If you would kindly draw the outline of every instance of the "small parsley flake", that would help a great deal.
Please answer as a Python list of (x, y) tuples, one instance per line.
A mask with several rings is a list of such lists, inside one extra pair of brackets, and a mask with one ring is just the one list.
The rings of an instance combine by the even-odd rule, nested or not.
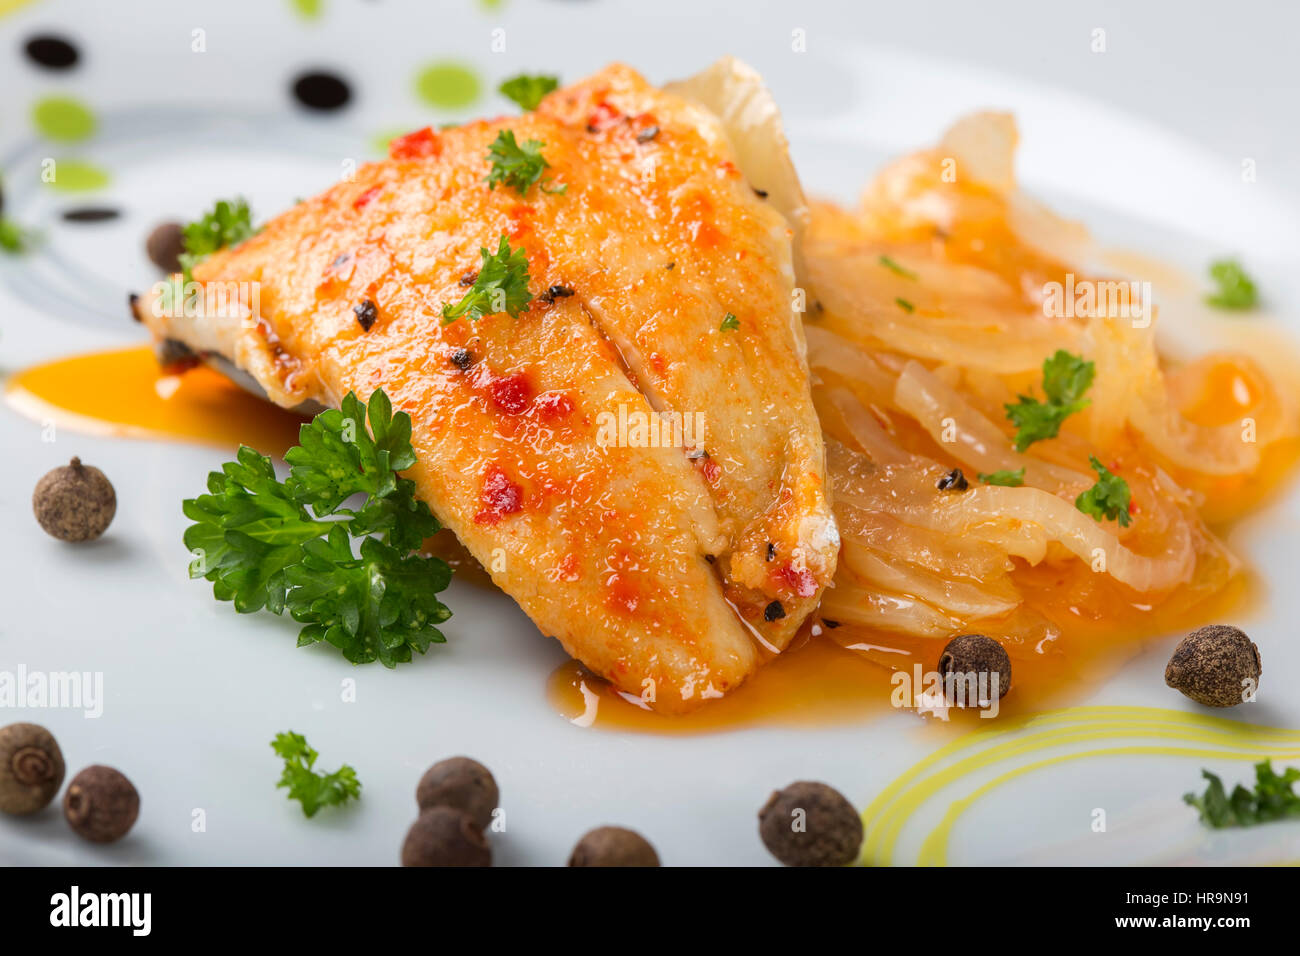
[(1246, 310), (1254, 308), (1257, 302), (1257, 290), (1253, 281), (1236, 260), (1218, 260), (1211, 264), (1208, 272), (1218, 288), (1216, 292), (1206, 297), (1206, 302), (1214, 307), (1230, 310)]
[(284, 767), (277, 788), (289, 788), (288, 799), (300, 801), (305, 817), (312, 818), (322, 806), (339, 805), (360, 797), (361, 784), (353, 767), (345, 764), (331, 774), (318, 773), (313, 769), (319, 754), (308, 745), (303, 735), (289, 731), (277, 734), (270, 745), (276, 754), (284, 760)]
[(473, 322), (486, 315), (506, 313), (515, 318), (524, 311), (533, 298), (528, 289), (530, 278), (527, 259), (522, 248), (512, 250), (506, 236), (501, 235), (497, 253), (489, 253), (488, 248), (481, 248), (482, 265), (470, 289), (457, 305), (444, 304), (442, 310), (443, 324), (450, 324), (465, 315)]
[(879, 263), (884, 267), (905, 278), (914, 280), (918, 278), (917, 273), (907, 269), (888, 256), (882, 254), (879, 258)]
[(212, 210), (184, 227), (183, 234), (185, 251), (179, 256), (185, 283), (192, 281), (192, 268), (213, 253), (225, 248), (236, 245), (254, 235), (259, 231), (253, 227), (250, 206), (242, 197), (231, 200), (218, 200)]
[(551, 75), (538, 75), (520, 74), (506, 80), (498, 88), (500, 93), (526, 111), (531, 111), (536, 109), (545, 95), (556, 89), (560, 83), (558, 77)]
[(1085, 409), (1091, 401), (1083, 397), (1095, 378), (1095, 364), (1063, 350), (1059, 350), (1044, 362), (1042, 386), (1048, 400), (1043, 402), (1026, 395), (1019, 395), (1017, 404), (1005, 404), (1008, 419), (1017, 427), (1015, 447), (1018, 452), (1023, 452), (1035, 442), (1056, 437), (1063, 422), (1068, 416)]
[[(549, 165), (539, 150), (546, 144), (536, 140), (528, 140), (521, 145), (517, 142), (514, 132), (510, 130), (501, 130), (489, 149), (488, 158), (492, 166), (486, 181), (493, 191), (499, 183), (514, 189), (525, 198), (532, 186), (539, 181)], [(549, 194), (563, 194), (568, 186), (549, 187), (545, 181), (540, 187)]]
[(1024, 482), (1025, 467), (1015, 470), (1000, 470), (989, 473), (978, 473), (978, 478), (983, 484), (1011, 487), (1023, 486)]
[(1127, 482), (1122, 478), (1112, 473), (1094, 456), (1089, 457), (1090, 466), (1099, 474), (1095, 484), (1077, 497), (1075, 503), (1078, 510), (1093, 517), (1099, 522), (1103, 520), (1116, 520), (1121, 527), (1127, 527), (1132, 521), (1130, 512), (1131, 494)]

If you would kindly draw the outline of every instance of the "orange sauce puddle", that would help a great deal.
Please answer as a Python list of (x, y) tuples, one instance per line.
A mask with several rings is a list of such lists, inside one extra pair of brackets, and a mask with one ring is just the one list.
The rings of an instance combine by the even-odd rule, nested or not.
[(296, 442), (302, 418), (251, 395), (214, 370), (200, 365), (181, 374), (169, 374), (160, 369), (151, 347), (141, 346), (74, 356), (31, 367), (11, 377), (4, 396), (9, 405), (30, 418), (87, 434), (149, 439), (166, 438), (187, 440), (234, 449), (240, 444), (248, 444), (264, 454), (280, 455)]
[[(790, 648), (761, 667), (741, 688), (686, 715), (670, 717), (642, 708), (574, 660), (564, 663), (549, 676), (548, 695), (553, 707), (568, 720), (606, 730), (685, 735), (743, 729), (760, 725), (797, 727), (826, 726), (860, 722), (890, 711), (897, 686), (906, 686), (911, 694), (898, 696), (912, 703), (925, 686), (894, 685), (894, 674), (902, 670), (911, 677), (918, 663), (923, 675), (935, 668), (945, 641), (882, 632), (852, 624), (843, 624), (816, 637), (800, 636)], [(1012, 685), (993, 720), (980, 718), (977, 711), (948, 708), (945, 720), (926, 713), (926, 724), (968, 731), (996, 726), (996, 720), (1031, 714), (1059, 704), (1099, 685), (1157, 640), (1178, 635), (1210, 621), (1237, 623), (1260, 601), (1261, 588), (1253, 574), (1237, 574), (1223, 590), (1191, 606), (1158, 608), (1148, 612), (1119, 606), (1106, 621), (1077, 622), (1041, 647), (1007, 646), (1012, 659)], [(1153, 695), (1177, 693), (1161, 685), (1153, 689)], [(591, 700), (593, 693), (596, 707), (591, 722)]]

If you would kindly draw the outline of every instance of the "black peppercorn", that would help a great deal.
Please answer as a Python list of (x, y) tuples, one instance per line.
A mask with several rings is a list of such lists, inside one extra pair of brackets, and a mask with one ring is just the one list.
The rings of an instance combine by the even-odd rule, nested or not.
[(763, 843), (774, 856), (787, 866), (843, 866), (857, 858), (863, 837), (863, 826), (858, 813), (845, 797), (832, 787), (820, 782), (799, 781), (773, 793), (759, 812), (759, 830)]
[(781, 602), (778, 600), (768, 604), (764, 610), (764, 617), (765, 621), (770, 622), (784, 618), (786, 612)]
[(546, 303), (551, 303), (557, 298), (566, 298), (575, 295), (575, 290), (567, 286), (559, 284), (556, 284), (551, 286), (539, 296), (540, 300)]
[(146, 249), (149, 259), (160, 269), (169, 274), (181, 271), (180, 255), (185, 252), (183, 227), (177, 222), (165, 222), (155, 227), (146, 240)]
[(52, 734), (42, 726), (28, 723), (15, 723), (0, 729), (0, 812), (16, 815), (27, 815), (42, 809), (52, 801), (64, 779), (65, 765), (60, 749)]
[[(950, 674), (964, 675), (968, 674), (987, 675), (986, 687), (991, 691), (993, 676), (997, 676), (998, 698), (1005, 696), (1011, 685), (1011, 662), (1004, 648), (996, 641), (984, 635), (968, 634), (955, 637), (945, 646), (938, 662), (938, 670), (945, 678)], [(964, 689), (961, 704), (977, 704), (980, 702), (966, 700)]]
[(467, 814), (455, 808), (444, 806), (435, 806), (423, 811), (409, 830), (401, 849), (401, 864), (405, 867), (486, 867), (491, 865), (491, 850), (481, 831)]
[(490, 771), (483, 764), (464, 756), (445, 759), (435, 764), (427, 770), (418, 783), (416, 794), (417, 804), (422, 811), (435, 806), (446, 806), (465, 812), (480, 830), (487, 827), (499, 802), (499, 789)]
[(353, 308), (353, 310), (358, 322), (364, 331), (368, 332), (378, 318), (378, 313), (376, 304), (371, 299), (367, 299), (362, 302)]
[(140, 802), (138, 793), (129, 780), (117, 770), (106, 766), (94, 765), (83, 770), (73, 778), (65, 794), (63, 803), (64, 815), (73, 830), (89, 841), (99, 843), (113, 842), (123, 837), (132, 827), (138, 816)]
[(53, 469), (37, 481), (32, 500), (34, 513), (41, 527), (49, 534), (64, 541), (77, 542), (95, 539), (102, 535), (114, 518), (116, 507), (115, 493), (112, 485), (102, 471), (82, 463), (79, 458), (73, 457), (69, 465)]
[(963, 491), (967, 490), (969, 486), (968, 481), (960, 468), (956, 468), (945, 475), (938, 481), (937, 486), (940, 491)]
[(1239, 628), (1225, 625), (1207, 625), (1194, 631), (1182, 640), (1174, 651), (1165, 671), (1165, 683), (1198, 703), (1212, 707), (1234, 706), (1253, 696), (1263, 669), (1258, 648)]
[(468, 370), (472, 365), (474, 361), (473, 353), (470, 350), (462, 348), (457, 348), (450, 354), (449, 359), (453, 365), (462, 371)]
[(588, 831), (576, 844), (567, 864), (571, 867), (660, 867), (660, 860), (653, 846), (638, 833), (621, 827), (605, 826)]

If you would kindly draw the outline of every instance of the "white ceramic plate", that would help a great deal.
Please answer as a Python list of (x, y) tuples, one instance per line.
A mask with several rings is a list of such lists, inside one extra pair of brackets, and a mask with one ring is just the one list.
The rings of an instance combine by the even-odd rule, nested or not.
[[(557, 714), (545, 697), (546, 678), (564, 657), (507, 598), (453, 583), (447, 645), (396, 671), (348, 665), (331, 650), (294, 648), (294, 624), (265, 615), (239, 617), (186, 576), (180, 500), (197, 492), (223, 452), (179, 443), (106, 439), (59, 429), (50, 443), (40, 423), (1, 408), (0, 672), (101, 672), (102, 716), (51, 708), (3, 709), (0, 721), (31, 720), (53, 729), (73, 771), (92, 762), (123, 768), (142, 793), (142, 817), (128, 839), (102, 849), (76, 840), (54, 809), (29, 820), (0, 819), (0, 860), (11, 863), (392, 864), (414, 812), (414, 782), (434, 759), (465, 752), (487, 763), (500, 781), (507, 829), (492, 838), (499, 864), (562, 864), (577, 836), (598, 823), (622, 823), (648, 835), (667, 864), (771, 864), (756, 835), (755, 812), (771, 790), (795, 779), (826, 779), (864, 808), (906, 771), (954, 739), (904, 712), (827, 728), (767, 727), (696, 736), (649, 736), (579, 728)], [(1198, 275), (1212, 256), (1232, 252), (1247, 261), (1279, 317), (1296, 324), (1300, 282), (1293, 268), (1300, 210), (1225, 164), (1155, 127), (1078, 98), (948, 64), (819, 36), (815, 55), (794, 53), (788, 30), (729, 16), (723, 29), (683, 29), (667, 12), (627, 28), (627, 7), (595, 3), (366, 3), (326, 0), (320, 18), (304, 19), (291, 3), (138, 1), (129, 5), (53, 1), (19, 6), (0, 20), (0, 150), (8, 214), (46, 232), (42, 252), (23, 261), (0, 257), (0, 365), (7, 374), (40, 360), (140, 340), (125, 314), (125, 293), (156, 281), (141, 241), (155, 221), (193, 216), (217, 197), (243, 193), (264, 216), (328, 185), (350, 162), (372, 158), (379, 133), (510, 108), (490, 91), (500, 79), (526, 69), (577, 77), (617, 57), (659, 81), (692, 73), (723, 53), (741, 54), (765, 75), (784, 108), (797, 164), (810, 191), (849, 199), (886, 156), (927, 145), (963, 110), (992, 106), (1015, 110), (1024, 136), (1019, 169), (1029, 189), (1090, 224), (1105, 241), (1158, 254)], [(1203, 830), (1179, 796), (1198, 785), (1202, 765), (1242, 780), (1261, 741), (1246, 732), (1194, 731), (1205, 743), (1159, 736), (1188, 732), (1167, 714), (1200, 712), (1162, 684), (1170, 640), (1140, 656), (1105, 686), (1081, 689), (1076, 704), (1162, 711), (1070, 711), (992, 740), (961, 740), (936, 770), (979, 752), (992, 761), (938, 780), (896, 815), (871, 818), (898, 826), (890, 860), (977, 863), (1279, 862), (1300, 857), (1300, 823), (1225, 834)], [(1300, 497), (1293, 495), (1237, 528), (1232, 541), (1265, 575), (1268, 593), (1244, 623), (1264, 653), (1261, 699), (1230, 716), (1251, 725), (1300, 728), (1300, 704), (1286, 687), (1300, 667), (1294, 631), (1300, 596), (1287, 582), (1297, 564)], [(38, 476), (76, 453), (104, 469), (117, 484), (118, 519), (100, 543), (72, 548), (46, 537), (32, 519), (28, 498)], [(351, 762), (366, 788), (359, 804), (307, 820), (274, 786), (279, 770), (266, 742), (287, 727), (306, 734), (327, 768)], [(413, 78), (424, 64), (460, 60), (482, 79), (483, 95), (466, 109), (434, 111), (413, 93)], [(86, 141), (59, 145), (35, 135), (28, 113), (37, 99), (71, 95), (94, 111), (98, 132)], [(288, 96), (290, 77), (309, 66), (336, 70), (352, 83), (353, 103), (340, 113), (305, 115)], [(102, 191), (72, 196), (40, 184), (43, 158), (89, 161), (112, 178)], [(73, 72), (38, 71), (22, 58), (22, 41), (40, 31), (75, 38), (83, 59)], [(1164, 335), (1176, 345), (1197, 350), (1222, 328), (1181, 323), (1169, 308)], [(88, 204), (118, 206), (122, 218), (95, 226), (63, 223), (60, 211)], [(1174, 745), (1206, 753), (1156, 757), (1141, 750)], [(1298, 733), (1278, 740), (1278, 756), (1300, 753)], [(969, 796), (978, 796), (945, 832), (938, 825)], [(356, 702), (342, 701), (343, 681), (356, 681)]]

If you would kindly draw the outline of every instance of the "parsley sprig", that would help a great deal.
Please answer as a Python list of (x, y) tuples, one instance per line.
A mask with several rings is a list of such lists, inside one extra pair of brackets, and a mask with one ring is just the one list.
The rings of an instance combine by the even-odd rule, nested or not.
[(1090, 404), (1090, 400), (1083, 397), (1095, 378), (1095, 364), (1063, 350), (1059, 350), (1043, 363), (1043, 390), (1047, 397), (1046, 402), (1024, 395), (1019, 395), (1017, 404), (1005, 404), (1008, 419), (1017, 427), (1015, 449), (1022, 453), (1035, 442), (1056, 437), (1063, 422), (1068, 416), (1084, 409)]
[(212, 210), (184, 227), (183, 235), (185, 251), (178, 257), (182, 266), (184, 283), (192, 282), (192, 270), (194, 266), (216, 251), (239, 243), (256, 234), (257, 230), (253, 227), (250, 207), (242, 197), (231, 200), (218, 200)]
[(312, 818), (322, 806), (339, 805), (360, 797), (361, 784), (353, 767), (345, 764), (331, 774), (318, 773), (313, 769), (319, 753), (308, 745), (303, 735), (289, 731), (277, 734), (271, 744), (273, 751), (284, 760), (284, 769), (276, 788), (289, 788), (288, 799), (300, 801), (305, 817)]
[(1205, 794), (1186, 793), (1183, 798), (1184, 802), (1198, 809), (1202, 823), (1214, 828), (1249, 826), (1288, 818), (1300, 818), (1300, 795), (1294, 792), (1293, 785), (1300, 780), (1300, 768), (1290, 767), (1280, 775), (1272, 768), (1271, 759), (1255, 764), (1256, 783), (1252, 790), (1238, 783), (1229, 796), (1220, 777), (1205, 769), (1201, 775), (1209, 782)]
[(1236, 260), (1219, 260), (1212, 263), (1209, 269), (1210, 276), (1218, 287), (1216, 292), (1206, 297), (1207, 303), (1218, 308), (1233, 310), (1245, 310), (1253, 308), (1257, 302), (1257, 290), (1253, 281)]
[[(527, 140), (522, 145), (517, 142), (514, 132), (510, 130), (501, 130), (489, 148), (488, 157), (491, 167), (486, 181), (494, 191), (498, 183), (512, 188), (525, 198), (532, 186), (539, 181), (550, 165), (540, 152), (545, 143), (535, 140)], [(546, 182), (541, 182), (542, 191), (554, 194), (563, 194), (568, 186), (548, 187)]]
[(504, 81), (499, 87), (499, 92), (526, 111), (535, 110), (544, 96), (558, 87), (559, 82), (558, 77), (550, 75), (538, 75), (520, 74)]
[(480, 248), (482, 266), (471, 288), (457, 305), (443, 304), (442, 321), (446, 326), (464, 315), (474, 322), (486, 315), (505, 313), (516, 319), (534, 298), (527, 288), (531, 278), (528, 271), (529, 264), (522, 248), (512, 250), (506, 237), (502, 234), (496, 253), (490, 253), (487, 248)]
[[(447, 586), (452, 572), (443, 561), (411, 553), (440, 527), (425, 503), (414, 497), (414, 483), (395, 474), (415, 464), (409, 415), (394, 412), (383, 390), (374, 391), (367, 407), (351, 392), (338, 409), (325, 411), (300, 429), (300, 443), (285, 454), (291, 473), (285, 481), (278, 480), (269, 458), (246, 446), (208, 479), (208, 494), (184, 501), (183, 512), (194, 522), (184, 533), (184, 544), (196, 556), (189, 573), (213, 582), (214, 596), (247, 614), (264, 608), (278, 615), (285, 612), (302, 625), (298, 646), (328, 642), (355, 664), (378, 660), (389, 667), (412, 660), (412, 651), (426, 652), (430, 644), (446, 642), (437, 626), (451, 615), (435, 595)], [(343, 508), (344, 500), (364, 495), (359, 508)], [(352, 545), (360, 537), (359, 555)]]
[(1091, 467), (1098, 473), (1098, 478), (1094, 485), (1076, 498), (1076, 508), (1085, 514), (1092, 516), (1099, 522), (1103, 520), (1116, 520), (1121, 527), (1127, 527), (1132, 521), (1129, 509), (1131, 497), (1129, 486), (1125, 480), (1109, 471), (1094, 455), (1090, 455), (1089, 460)]

